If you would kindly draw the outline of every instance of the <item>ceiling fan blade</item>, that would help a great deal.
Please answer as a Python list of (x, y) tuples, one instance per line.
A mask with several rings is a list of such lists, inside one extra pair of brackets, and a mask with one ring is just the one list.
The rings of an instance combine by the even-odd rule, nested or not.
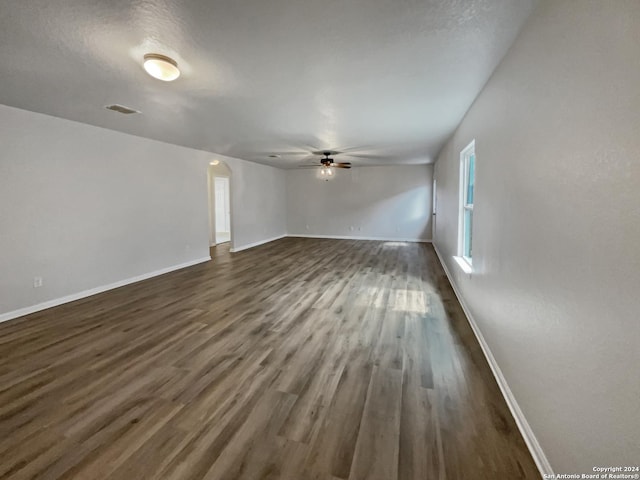
[(333, 163), (331, 166), (335, 168), (341, 168), (348, 169), (352, 168), (350, 163)]

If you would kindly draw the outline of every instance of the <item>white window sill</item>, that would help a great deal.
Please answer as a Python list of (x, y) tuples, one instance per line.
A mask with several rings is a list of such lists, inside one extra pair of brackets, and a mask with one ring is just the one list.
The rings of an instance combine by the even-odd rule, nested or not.
[(463, 271), (463, 272), (467, 274), (471, 274), (473, 271), (472, 265), (463, 257), (457, 256), (453, 256), (454, 259), (458, 265)]

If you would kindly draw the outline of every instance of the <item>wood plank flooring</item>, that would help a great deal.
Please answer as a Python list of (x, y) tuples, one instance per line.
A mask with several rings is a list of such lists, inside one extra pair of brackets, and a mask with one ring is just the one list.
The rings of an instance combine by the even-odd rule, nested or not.
[(430, 245), (405, 243), (288, 238), (232, 255), (225, 245), (212, 249), (213, 261), (0, 324), (0, 479), (164, 479), (411, 480), (536, 479), (540, 477)]

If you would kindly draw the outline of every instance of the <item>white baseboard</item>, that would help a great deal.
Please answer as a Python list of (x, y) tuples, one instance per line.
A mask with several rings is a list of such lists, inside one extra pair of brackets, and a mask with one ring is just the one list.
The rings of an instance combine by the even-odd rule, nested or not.
[(278, 236), (252, 243), (237, 247), (233, 248), (229, 250), (231, 253), (235, 253), (251, 248), (271, 242), (277, 240), (281, 239), (287, 236), (288, 235), (285, 234)]
[(430, 239), (401, 238), (379, 237), (350, 236), (327, 235), (305, 234), (287, 234), (288, 237), (310, 238), (331, 239), (356, 240), (390, 241), (401, 242), (424, 243), (431, 243)]
[(116, 288), (144, 280), (167, 273), (211, 260), (211, 256), (207, 256), (198, 259), (172, 266), (116, 282), (62, 297), (50, 300), (39, 304), (0, 314), (0, 322), (6, 321), (43, 310), (84, 298)]
[(440, 252), (435, 244), (433, 244), (434, 249), (456, 296), (479, 343), (498, 385), (525, 442), (533, 458), (540, 473), (543, 478), (555, 478), (554, 473), (548, 460), (517, 402), (486, 341), (464, 299), (457, 287), (449, 270)]
[(296, 238), (311, 238), (334, 239), (359, 240), (392, 241), (401, 242), (426, 243), (431, 243), (431, 240), (419, 239), (398, 238), (376, 237), (365, 237), (347, 236), (325, 235), (290, 234), (286, 234), (263, 240), (238, 247), (229, 249), (231, 253), (235, 253), (274, 241), (287, 237)]

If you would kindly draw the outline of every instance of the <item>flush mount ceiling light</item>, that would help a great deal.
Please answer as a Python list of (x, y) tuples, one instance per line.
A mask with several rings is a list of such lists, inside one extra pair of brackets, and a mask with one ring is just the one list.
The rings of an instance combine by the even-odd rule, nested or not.
[(144, 68), (148, 74), (157, 79), (164, 81), (172, 81), (176, 79), (180, 76), (180, 71), (177, 65), (177, 62), (169, 57), (159, 54), (148, 53), (144, 55)]
[(210, 165), (215, 166), (219, 164), (221, 162), (218, 160), (214, 160), (210, 162)]

